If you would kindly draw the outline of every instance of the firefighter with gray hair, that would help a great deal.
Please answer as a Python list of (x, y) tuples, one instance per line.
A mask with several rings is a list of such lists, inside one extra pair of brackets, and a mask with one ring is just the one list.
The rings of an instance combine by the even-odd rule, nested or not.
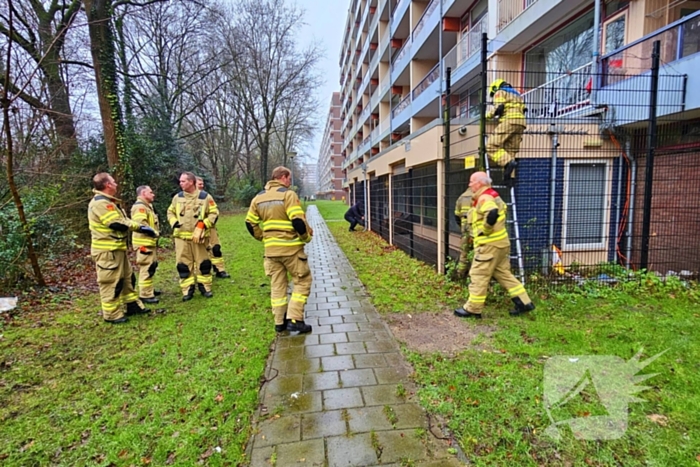
[[(155, 304), (159, 303), (157, 296), (161, 294), (154, 289), (153, 278), (158, 267), (157, 254), (157, 238), (135, 231), (132, 235), (132, 245), (136, 255), (136, 263), (139, 268), (138, 283), (139, 297), (142, 302), (149, 304)], [(152, 189), (145, 184), (136, 188), (137, 199), (131, 208), (131, 219), (139, 224), (150, 228), (159, 234), (159, 220), (153, 206), (155, 195)]]

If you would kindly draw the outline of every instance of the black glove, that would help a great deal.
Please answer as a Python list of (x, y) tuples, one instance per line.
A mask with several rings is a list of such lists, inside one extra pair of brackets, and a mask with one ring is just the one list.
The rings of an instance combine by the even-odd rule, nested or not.
[(155, 238), (158, 236), (156, 232), (151, 228), (147, 226), (140, 226), (138, 230), (140, 233), (144, 234), (153, 238)]
[(179, 221), (175, 221), (177, 222), (171, 227), (174, 229), (176, 229), (181, 227), (181, 223), (180, 225)]

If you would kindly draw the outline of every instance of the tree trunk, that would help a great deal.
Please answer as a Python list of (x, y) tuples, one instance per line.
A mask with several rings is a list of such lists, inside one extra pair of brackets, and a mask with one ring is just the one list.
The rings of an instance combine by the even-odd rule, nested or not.
[[(14, 179), (14, 161), (12, 133), (10, 123), (10, 111), (11, 101), (8, 95), (10, 79), (11, 54), (12, 42), (8, 42), (7, 47), (7, 58), (2, 96), (0, 98), (0, 102), (3, 109), (3, 128), (5, 132), (6, 140), (6, 171), (8, 184), (17, 210), (20, 222), (22, 226), (27, 244), (27, 254), (32, 266), (33, 272), (38, 285), (45, 287), (46, 283), (41, 270), (31, 235), (31, 229), (27, 220), (22, 201)], [(11, 34), (13, 29), (12, 18), (12, 0), (7, 0), (10, 7), (9, 19), (9, 27)]]
[(85, 7), (89, 24), (89, 31), (100, 113), (103, 127), (108, 163), (113, 172), (113, 176), (118, 182), (122, 191), (128, 189), (131, 181), (131, 169), (124, 143), (124, 132), (121, 109), (119, 100), (116, 68), (115, 45), (111, 22), (112, 8), (112, 0), (85, 0)]

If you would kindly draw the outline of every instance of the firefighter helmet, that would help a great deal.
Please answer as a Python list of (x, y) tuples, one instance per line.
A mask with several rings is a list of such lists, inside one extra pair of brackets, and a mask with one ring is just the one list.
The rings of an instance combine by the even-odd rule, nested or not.
[(492, 82), (490, 86), (489, 85), (490, 96), (493, 97), (496, 92), (505, 84), (508, 84), (502, 79), (497, 79)]

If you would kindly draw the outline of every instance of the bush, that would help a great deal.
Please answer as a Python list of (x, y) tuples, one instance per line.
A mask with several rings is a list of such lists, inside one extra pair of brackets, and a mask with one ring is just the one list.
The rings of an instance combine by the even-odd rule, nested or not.
[(247, 179), (243, 179), (234, 181), (229, 184), (228, 197), (241, 207), (248, 207), (253, 199), (262, 189), (262, 187), (260, 183), (256, 181)]

